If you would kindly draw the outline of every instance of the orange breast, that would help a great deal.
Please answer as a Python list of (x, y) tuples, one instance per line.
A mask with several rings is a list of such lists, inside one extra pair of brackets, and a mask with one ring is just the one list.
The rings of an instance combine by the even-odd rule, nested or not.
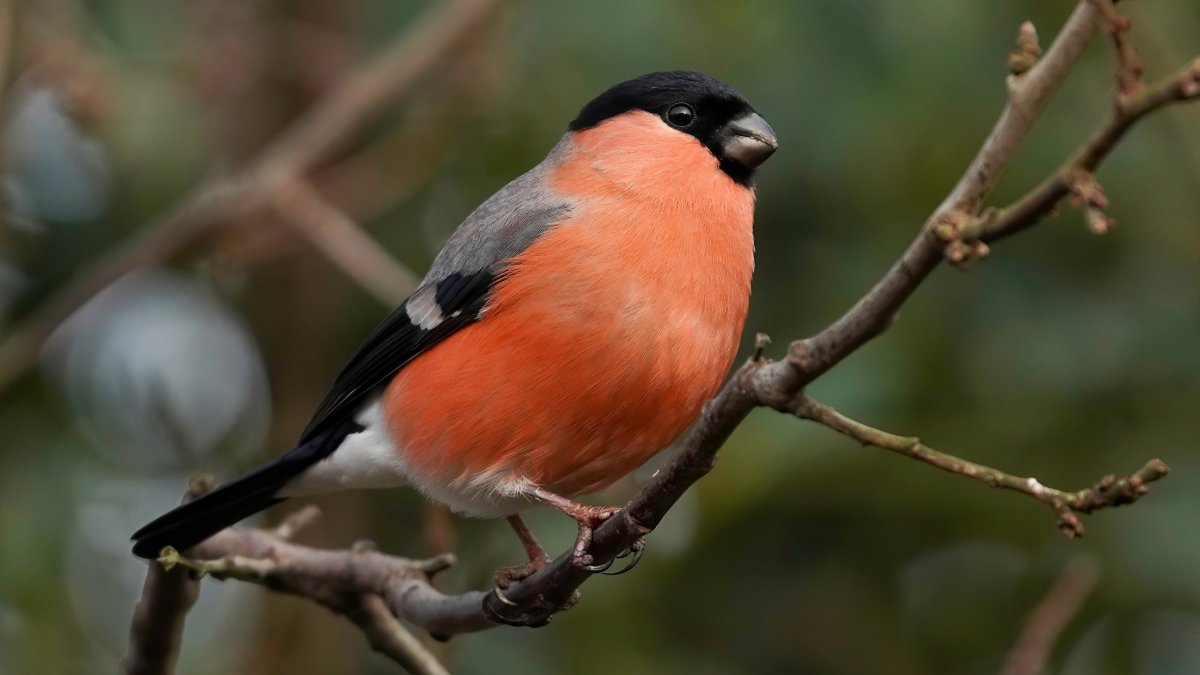
[(548, 173), (554, 188), (574, 201), (572, 213), (516, 258), (496, 288), (482, 320), (458, 332), (411, 363), (396, 377), (383, 396), (390, 432), (412, 473), (443, 485), (477, 484), (483, 477), (530, 481), (569, 496), (602, 488), (637, 467), (683, 432), (720, 384), (735, 355), (746, 312), (753, 264), (752, 222), (753, 194), (721, 173), (714, 158), (697, 140), (671, 129), (649, 113), (631, 113), (577, 134), (565, 160)]

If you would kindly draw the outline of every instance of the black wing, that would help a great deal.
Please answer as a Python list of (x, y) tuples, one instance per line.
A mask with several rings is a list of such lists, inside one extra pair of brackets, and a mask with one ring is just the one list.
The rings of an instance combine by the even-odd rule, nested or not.
[[(478, 320), (496, 276), (490, 269), (471, 273), (453, 273), (432, 285), (420, 288), (405, 302), (381, 322), (358, 349), (341, 372), (301, 436), (300, 443), (304, 444), (328, 427), (354, 415), (365, 398), (413, 359), (458, 330)], [(429, 314), (414, 323), (410, 306), (421, 293), (428, 294), (435, 305), (429, 307)]]

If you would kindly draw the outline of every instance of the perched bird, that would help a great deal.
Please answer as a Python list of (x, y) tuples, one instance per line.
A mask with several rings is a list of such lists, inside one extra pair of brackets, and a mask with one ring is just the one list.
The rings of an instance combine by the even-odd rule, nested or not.
[(344, 368), (293, 449), (272, 462), (154, 520), (133, 535), (135, 555), (154, 558), (167, 545), (183, 550), (284, 498), (343, 490), (410, 485), (459, 513), (480, 517), (508, 517), (531, 559), (513, 573), (526, 574), (549, 560), (517, 514), (536, 503), (548, 504), (576, 520), (581, 530), (576, 552), (581, 561), (592, 529), (619, 509), (582, 505), (571, 498), (604, 488), (638, 467), (684, 432), (720, 384), (734, 359), (747, 310), (753, 266), (753, 171), (778, 148), (774, 132), (742, 95), (701, 72), (674, 71), (649, 74), (614, 86), (588, 103), (542, 162), (501, 189), (467, 217), (442, 248), (418, 289), (373, 331)]

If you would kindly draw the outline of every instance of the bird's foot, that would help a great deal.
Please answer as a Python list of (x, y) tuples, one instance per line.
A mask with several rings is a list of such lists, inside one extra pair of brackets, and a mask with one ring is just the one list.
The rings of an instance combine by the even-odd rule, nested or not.
[[(627, 549), (611, 560), (598, 564), (589, 552), (593, 537), (594, 529), (621, 511), (623, 507), (613, 506), (594, 506), (582, 504), (542, 488), (538, 488), (532, 493), (535, 498), (567, 515), (578, 523), (578, 534), (572, 552), (572, 565), (589, 572), (613, 575), (621, 574), (630, 570), (638, 563), (645, 546), (644, 538), (640, 538)], [(608, 571), (615, 560), (625, 558), (632, 555), (633, 559), (621, 569), (615, 572)]]
[[(612, 560), (596, 564), (595, 559), (588, 550), (592, 544), (592, 535), (596, 527), (620, 512), (623, 507), (601, 507), (589, 506), (538, 487), (532, 495), (539, 501), (555, 508), (567, 515), (580, 526), (580, 532), (575, 538), (575, 546), (571, 550), (571, 565), (592, 573), (614, 575), (627, 573), (642, 559), (642, 550), (646, 549), (646, 540), (640, 538)], [(608, 572), (614, 560), (634, 555), (633, 560), (616, 572)]]
[(547, 566), (552, 562), (548, 556), (543, 558), (532, 560), (524, 564), (502, 568), (494, 574), (494, 584), (501, 589), (505, 589), (515, 583), (525, 579), (531, 576)]
[(497, 571), (494, 576), (493, 593), (502, 603), (512, 606), (516, 604), (506, 597), (503, 591), (507, 589), (513, 584), (531, 576), (551, 563), (551, 559), (536, 539), (527, 525), (519, 515), (514, 514), (506, 518), (520, 540), (530, 561), (525, 564), (503, 568)]
[(568, 510), (560, 508), (565, 514), (576, 520), (578, 527), (578, 532), (572, 552), (572, 564), (588, 571), (603, 572), (611, 565), (611, 561), (605, 564), (599, 565), (594, 565), (594, 559), (588, 550), (592, 544), (594, 529), (620, 511), (621, 507), (599, 507), (573, 503), (572, 509)]

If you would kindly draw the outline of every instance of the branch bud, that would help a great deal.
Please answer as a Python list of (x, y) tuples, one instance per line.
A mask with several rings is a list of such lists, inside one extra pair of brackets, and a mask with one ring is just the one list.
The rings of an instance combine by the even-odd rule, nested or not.
[(958, 240), (959, 234), (958, 229), (951, 223), (945, 221), (936, 223), (933, 229), (934, 234), (941, 240), (947, 242)]
[(1042, 53), (1036, 29), (1032, 21), (1026, 21), (1019, 27), (1016, 43), (1017, 49), (1008, 56), (1008, 66), (1011, 73), (1015, 75), (1020, 75), (1028, 71), (1036, 64)]
[(968, 245), (961, 241), (956, 240), (951, 242), (944, 248), (944, 256), (950, 262), (958, 266), (962, 266), (968, 259), (970, 251)]
[(980, 259), (987, 256), (990, 252), (990, 247), (985, 242), (978, 240), (972, 240), (969, 245), (969, 254), (972, 260)]
[(1072, 203), (1083, 210), (1087, 224), (1092, 232), (1098, 234), (1105, 234), (1112, 230), (1116, 222), (1103, 211), (1110, 205), (1108, 199), (1099, 183), (1095, 179), (1094, 175), (1088, 171), (1078, 170), (1071, 177)]

